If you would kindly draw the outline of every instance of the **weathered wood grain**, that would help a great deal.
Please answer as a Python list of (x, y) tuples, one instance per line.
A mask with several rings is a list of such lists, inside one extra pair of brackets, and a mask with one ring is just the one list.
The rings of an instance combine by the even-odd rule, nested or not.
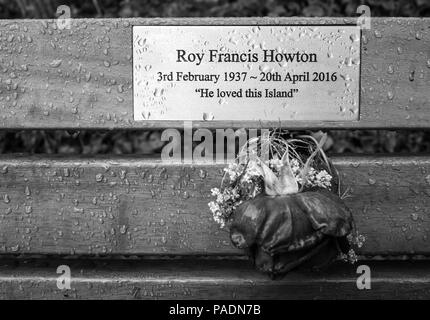
[[(357, 279), (356, 266), (343, 263), (339, 263), (322, 272), (300, 271), (291, 272), (281, 280), (271, 280), (265, 275), (255, 272), (248, 261), (229, 261), (181, 260), (125, 262), (107, 261), (103, 262), (66, 260), (44, 262), (20, 262), (16, 260), (9, 262), (2, 262), (0, 266), (0, 298), (5, 299), (179, 299), (220, 299), (224, 300), (243, 299), (428, 299), (430, 295), (430, 284), (429, 263), (421, 261), (388, 263), (363, 261), (371, 269), (371, 290), (357, 290)], [(71, 269), (71, 290), (58, 290), (57, 285), (58, 274), (56, 272), (58, 265), (68, 265)]]
[[(243, 253), (231, 246), (227, 232), (220, 230), (213, 220), (207, 204), (211, 200), (210, 189), (220, 184), (223, 165), (197, 164), (185, 165), (133, 157), (94, 158), (28, 157), (15, 157), (1, 156), (0, 161), (0, 253), (53, 254), (96, 254), (141, 255), (145, 254), (166, 255), (239, 255)], [(352, 210), (358, 229), (368, 239), (360, 253), (364, 255), (377, 255), (430, 254), (430, 157), (334, 157), (334, 163), (341, 173), (344, 190), (349, 188), (349, 196), (345, 201)]]
[[(132, 39), (131, 34), (133, 25), (176, 25), (209, 25), (226, 24), (230, 25), (337, 24), (355, 24), (356, 18), (269, 18), (140, 19), (74, 19), (70, 30), (58, 30), (55, 20), (0, 20), (0, 63), (1, 67), (0, 88), (0, 128), (126, 128), (183, 127), (180, 121), (155, 121), (133, 122), (132, 89)], [(400, 18), (372, 18), (372, 30), (363, 30), (362, 45), (361, 120), (351, 122), (312, 122), (280, 121), (282, 123), (227, 121), (194, 122), (195, 127), (269, 127), (281, 125), (290, 128), (320, 127), (327, 128), (424, 128), (429, 126), (430, 120), (429, 104), (430, 66), (428, 51), (430, 40), (430, 19)], [(181, 105), (177, 108), (187, 108)]]

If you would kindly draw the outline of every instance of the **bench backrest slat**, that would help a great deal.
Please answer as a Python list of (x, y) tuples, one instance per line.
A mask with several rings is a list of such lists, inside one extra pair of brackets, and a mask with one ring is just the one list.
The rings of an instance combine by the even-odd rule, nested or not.
[[(232, 246), (226, 231), (220, 229), (213, 219), (208, 207), (210, 189), (220, 185), (222, 165), (198, 164), (191, 165), (166, 164), (161, 162), (132, 157), (90, 158), (60, 159), (56, 157), (32, 158), (3, 156), (0, 160), (0, 253), (54, 254), (181, 255), (240, 255), (244, 253)], [(430, 224), (427, 218), (430, 205), (430, 188), (428, 182), (430, 170), (430, 161), (428, 157), (343, 157), (333, 159), (341, 174), (344, 190), (349, 189), (346, 202), (353, 212), (358, 229), (367, 239), (360, 253), (370, 255), (429, 254), (428, 236)]]
[[(0, 119), (0, 128), (86, 128), (90, 129), (117, 128), (182, 127), (183, 123), (179, 121), (133, 121), (132, 94), (132, 26), (149, 24), (166, 25), (178, 24), (187, 25), (240, 25), (355, 24), (357, 19), (329, 18), (248, 18), (236, 19), (79, 19), (72, 20), (71, 30), (58, 30), (55, 20), (0, 20), (1, 37), (0, 60), (2, 70), (0, 84), (0, 104), (2, 112)], [(430, 97), (430, 63), (428, 53), (430, 37), (430, 19), (392, 18), (372, 18), (371, 30), (363, 30), (361, 61), (361, 85), (360, 120), (351, 122), (289, 121), (276, 122), (228, 121), (193, 122), (196, 127), (215, 128), (252, 128), (280, 126), (291, 128), (426, 128), (430, 123), (429, 101)], [(184, 109), (188, 106), (177, 106)]]

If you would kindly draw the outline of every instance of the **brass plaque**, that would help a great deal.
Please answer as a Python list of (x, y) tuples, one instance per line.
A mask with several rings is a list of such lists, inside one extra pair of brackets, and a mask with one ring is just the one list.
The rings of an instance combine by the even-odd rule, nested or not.
[(360, 29), (356, 26), (133, 26), (133, 88), (135, 120), (237, 120), (262, 120), (355, 121), (359, 119), (360, 61)]

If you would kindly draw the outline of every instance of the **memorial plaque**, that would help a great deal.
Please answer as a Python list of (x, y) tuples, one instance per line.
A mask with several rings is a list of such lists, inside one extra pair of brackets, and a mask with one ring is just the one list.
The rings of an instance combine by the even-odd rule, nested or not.
[(133, 26), (133, 76), (134, 120), (272, 120), (355, 121), (359, 119), (360, 57), (360, 29), (356, 26)]

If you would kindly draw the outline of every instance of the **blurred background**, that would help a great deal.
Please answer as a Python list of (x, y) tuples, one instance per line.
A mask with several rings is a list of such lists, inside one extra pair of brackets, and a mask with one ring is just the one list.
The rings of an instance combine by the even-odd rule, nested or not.
[[(0, 0), (0, 19), (39, 18), (56, 18), (56, 8), (60, 5), (70, 5), (73, 18), (128, 17), (197, 17), (284, 16), (311, 16), (356, 17), (356, 9), (361, 3), (370, 6), (372, 16), (430, 17), (430, 0), (370, 0), (366, 1), (350, 0), (330, 0), (326, 1), (316, 0), (289, 1), (275, 0), (262, 1), (254, 0), (195, 0), (173, 1), (149, 0), (145, 1), (131, 0), (77, 0), (73, 1), (61, 0)], [(73, 154), (150, 154), (159, 153), (163, 145), (160, 139), (161, 132), (140, 130), (104, 131), (87, 130), (83, 131), (47, 130), (33, 130), (31, 131), (0, 131), (0, 153), (50, 153)], [(418, 130), (401, 131), (371, 130), (334, 130), (328, 132), (330, 138), (327, 147), (329, 153), (408, 153), (428, 153), (430, 149), (430, 131)]]

